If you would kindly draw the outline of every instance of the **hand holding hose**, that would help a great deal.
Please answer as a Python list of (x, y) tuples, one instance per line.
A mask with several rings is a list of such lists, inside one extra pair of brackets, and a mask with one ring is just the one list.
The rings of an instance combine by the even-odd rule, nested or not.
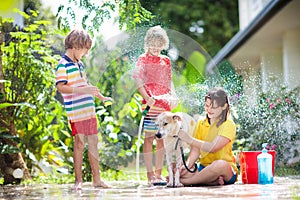
[(147, 105), (152, 106), (154, 105), (156, 101), (155, 101), (154, 97), (149, 97), (145, 99), (147, 100), (146, 101)]

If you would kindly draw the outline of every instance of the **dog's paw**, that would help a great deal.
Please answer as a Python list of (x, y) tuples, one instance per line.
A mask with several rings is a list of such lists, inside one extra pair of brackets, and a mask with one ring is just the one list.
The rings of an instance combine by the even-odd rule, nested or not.
[(175, 183), (174, 186), (175, 187), (184, 187), (184, 185), (182, 183), (178, 182), (179, 183)]
[(168, 182), (167, 185), (167, 187), (174, 187), (174, 183), (172, 182)]

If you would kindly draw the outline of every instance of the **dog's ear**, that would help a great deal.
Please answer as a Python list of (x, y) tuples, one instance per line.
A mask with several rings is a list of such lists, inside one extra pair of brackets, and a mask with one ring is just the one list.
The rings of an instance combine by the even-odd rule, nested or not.
[(178, 115), (174, 115), (173, 118), (174, 121), (181, 121), (182, 120), (180, 116)]

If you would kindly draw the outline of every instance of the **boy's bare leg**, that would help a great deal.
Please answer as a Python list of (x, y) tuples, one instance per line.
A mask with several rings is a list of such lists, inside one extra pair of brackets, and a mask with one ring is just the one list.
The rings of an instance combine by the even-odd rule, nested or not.
[(97, 144), (98, 146), (98, 135), (96, 134), (92, 135), (87, 136), (88, 140), (88, 155), (91, 168), (92, 172), (93, 180), (93, 185), (94, 187), (98, 187), (109, 188), (110, 186), (103, 181), (102, 181), (100, 176), (99, 159), (99, 154)]
[(165, 152), (164, 151), (164, 146), (163, 139), (156, 139), (156, 158), (155, 175), (157, 180), (160, 181), (164, 181), (162, 177), (161, 176), (162, 170), (164, 159)]
[(78, 190), (82, 188), (82, 165), (83, 159), (84, 141), (84, 135), (82, 134), (77, 134), (75, 135), (74, 144), (74, 153), (73, 157), (74, 161), (75, 181), (75, 187), (74, 189)]
[(152, 147), (154, 139), (154, 136), (151, 136), (154, 134), (147, 132), (145, 132), (145, 137), (144, 141), (143, 150), (144, 159), (146, 167), (147, 173), (148, 182), (151, 183), (153, 183), (155, 178), (154, 171), (153, 173), (152, 160)]

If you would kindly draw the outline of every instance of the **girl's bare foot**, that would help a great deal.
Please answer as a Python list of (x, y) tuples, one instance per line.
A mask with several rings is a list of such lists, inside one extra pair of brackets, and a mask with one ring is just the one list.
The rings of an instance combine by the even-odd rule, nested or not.
[(224, 185), (224, 180), (223, 176), (219, 176), (218, 181), (219, 185)]
[(156, 180), (155, 176), (151, 176), (153, 177), (148, 177), (148, 184), (150, 187), (154, 185), (152, 184), (154, 184)]
[(78, 190), (82, 190), (82, 182), (78, 182), (77, 184), (76, 182), (72, 189), (78, 191)]
[(155, 177), (155, 181), (153, 185), (157, 185), (162, 186), (166, 185), (167, 183), (160, 174), (156, 174)]
[(109, 188), (113, 187), (111, 186), (110, 185), (105, 183), (105, 182), (101, 180), (102, 181), (93, 183), (93, 186), (96, 187)]
[(169, 182), (169, 176), (166, 176), (166, 181)]
[(154, 183), (156, 179), (154, 175), (154, 172), (147, 172), (148, 184), (149, 186), (153, 186), (153, 182)]
[(157, 181), (161, 182), (165, 182), (165, 181), (161, 175), (157, 174), (155, 176)]

